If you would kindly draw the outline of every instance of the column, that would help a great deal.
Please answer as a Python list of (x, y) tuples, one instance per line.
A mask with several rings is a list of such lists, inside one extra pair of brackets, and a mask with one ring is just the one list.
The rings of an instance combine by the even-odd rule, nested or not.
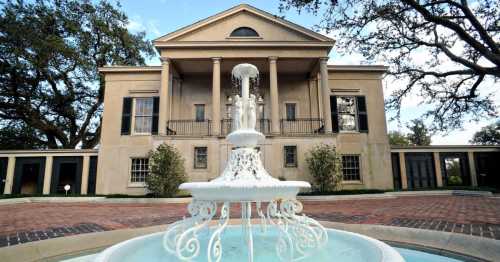
[(212, 58), (213, 66), (212, 92), (212, 122), (213, 120), (212, 127), (213, 127), (212, 132), (213, 135), (218, 136), (221, 134), (221, 130), (220, 103), (220, 64), (221, 58)]
[(434, 160), (435, 172), (436, 177), (437, 187), (443, 187), (443, 179), (442, 174), (440, 157), (439, 152), (434, 152), (433, 155)]
[(472, 151), (470, 151), (466, 154), (468, 154), (468, 160), (470, 172), (471, 180), (471, 185), (474, 187), (478, 187), (477, 174), (475, 163), (474, 152)]
[(50, 194), (51, 179), (52, 175), (53, 161), (53, 156), (48, 156), (46, 157), (45, 166), (44, 176), (43, 185), (43, 194), (46, 195)]
[(277, 57), (269, 57), (269, 69), (270, 85), (271, 119), (271, 132), (274, 134), (280, 134), (279, 106), (278, 88), (277, 67)]
[(163, 57), (161, 59), (162, 64), (160, 94), (160, 98), (158, 128), (158, 132), (161, 136), (166, 134), (166, 130), (169, 112), (168, 113), (169, 106), (169, 102), (170, 84), (169, 80), (170, 70), (170, 59)]
[(87, 195), (88, 187), (89, 166), (90, 157), (88, 155), (84, 155), (83, 158), (82, 170), (81, 189), (81, 194), (83, 195)]
[(4, 194), (11, 194), (14, 180), (15, 164), (16, 160), (15, 156), (9, 156), (8, 158), (8, 162), (6, 178), (5, 186), (4, 190)]
[(322, 95), (323, 115), (323, 119), (325, 126), (325, 133), (332, 133), (331, 108), (330, 110), (330, 91), (328, 81), (328, 70), (327, 65), (328, 57), (323, 57), (325, 58), (320, 58), (320, 71), (321, 85)]
[(403, 152), (399, 152), (400, 169), (401, 177), (401, 181), (402, 189), (408, 189), (407, 177), (406, 168), (405, 153)]

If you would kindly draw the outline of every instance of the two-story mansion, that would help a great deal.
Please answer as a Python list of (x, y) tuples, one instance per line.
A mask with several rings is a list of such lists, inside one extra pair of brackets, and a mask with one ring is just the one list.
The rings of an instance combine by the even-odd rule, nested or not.
[(96, 186), (96, 194), (124, 193), (129, 194), (145, 194), (144, 178), (148, 173), (147, 153), (161, 143), (172, 144), (182, 153), (189, 179), (193, 181), (207, 181), (218, 176), (222, 171), (232, 146), (224, 137), (231, 131), (231, 113), (232, 97), (235, 92), (231, 82), (231, 68), (240, 63), (250, 63), (258, 67), (260, 74), (257, 129), (267, 136), (266, 142), (259, 147), (266, 169), (275, 177), (290, 180), (311, 180), (305, 160), (307, 151), (319, 143), (333, 144), (343, 156), (344, 188), (373, 188), (388, 189), (393, 187), (390, 152), (387, 135), (382, 83), (381, 78), (386, 70), (385, 66), (340, 66), (327, 64), (328, 56), (334, 44), (332, 39), (248, 5), (240, 5), (153, 40), (161, 58), (162, 66), (131, 67), (111, 66), (99, 69), (105, 76), (105, 99)]

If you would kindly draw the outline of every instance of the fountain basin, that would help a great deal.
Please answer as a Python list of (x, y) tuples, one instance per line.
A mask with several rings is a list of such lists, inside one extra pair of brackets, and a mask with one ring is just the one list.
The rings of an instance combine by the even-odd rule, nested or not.
[(226, 137), (229, 142), (235, 146), (240, 147), (244, 147), (255, 146), (259, 143), (263, 142), (265, 140), (265, 136), (261, 133), (253, 129), (240, 129), (232, 132)]
[[(402, 262), (406, 261), (402, 257), (395, 249), (380, 241), (363, 235), (335, 229), (327, 229), (328, 237), (328, 241), (325, 246), (316, 251), (310, 256), (300, 261), (309, 261), (320, 262), (327, 261), (350, 262)], [(153, 262), (168, 261), (179, 261), (174, 255), (165, 251), (162, 245), (162, 240), (164, 233), (160, 232), (131, 239), (113, 246), (100, 253), (95, 260), (95, 262), (130, 262), (149, 261)], [(276, 254), (275, 248), (279, 234), (277, 229), (273, 227), (267, 227), (267, 232), (262, 232), (260, 225), (256, 225), (252, 228), (254, 236), (254, 249), (259, 251), (254, 253), (254, 261), (267, 262), (280, 261)], [(247, 252), (246, 246), (242, 231), (239, 226), (228, 226), (222, 236), (222, 248), (223, 255), (221, 261), (242, 261), (246, 260)], [(201, 231), (200, 236), (201, 248), (199, 256), (195, 259), (189, 261), (206, 261), (207, 254), (206, 253), (209, 234)]]
[(226, 202), (224, 201), (237, 202), (247, 201), (256, 202), (269, 202), (275, 199), (295, 199), (296, 196), (301, 188), (310, 188), (311, 186), (308, 182), (302, 181), (257, 181), (235, 180), (236, 181), (206, 182), (194, 182), (184, 183), (180, 185), (179, 189), (189, 191), (194, 199)]

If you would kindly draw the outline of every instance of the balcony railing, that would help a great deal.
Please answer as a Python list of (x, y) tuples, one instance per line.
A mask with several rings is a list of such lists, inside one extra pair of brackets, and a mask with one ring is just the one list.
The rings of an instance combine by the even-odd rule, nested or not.
[(281, 133), (285, 135), (293, 135), (298, 134), (296, 135), (307, 134), (319, 134), (324, 133), (324, 126), (323, 119), (317, 118), (298, 118), (294, 119), (281, 119), (280, 125)]
[[(264, 134), (269, 134), (270, 132), (270, 120), (268, 119), (259, 119), (256, 121), (256, 125), (255, 129), (260, 132)], [(232, 130), (232, 119), (225, 119), (221, 120), (221, 131), (222, 135), (226, 135), (230, 133)]]
[(192, 120), (168, 120), (167, 123), (167, 135), (188, 136), (211, 136), (211, 121), (209, 120), (200, 121)]

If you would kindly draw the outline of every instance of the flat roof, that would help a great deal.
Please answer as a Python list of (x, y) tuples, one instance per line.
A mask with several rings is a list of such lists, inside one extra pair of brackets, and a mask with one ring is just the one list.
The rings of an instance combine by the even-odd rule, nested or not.
[(388, 71), (389, 66), (379, 65), (328, 65), (328, 70), (331, 71), (340, 71), (347, 72), (349, 71), (354, 72), (358, 71), (359, 72), (384, 72)]
[(0, 155), (9, 154), (95, 154), (99, 153), (99, 149), (34, 149), (32, 150), (0, 150)]
[(122, 72), (159, 72), (163, 69), (162, 68), (161, 66), (106, 66), (98, 68), (99, 72), (105, 73)]

